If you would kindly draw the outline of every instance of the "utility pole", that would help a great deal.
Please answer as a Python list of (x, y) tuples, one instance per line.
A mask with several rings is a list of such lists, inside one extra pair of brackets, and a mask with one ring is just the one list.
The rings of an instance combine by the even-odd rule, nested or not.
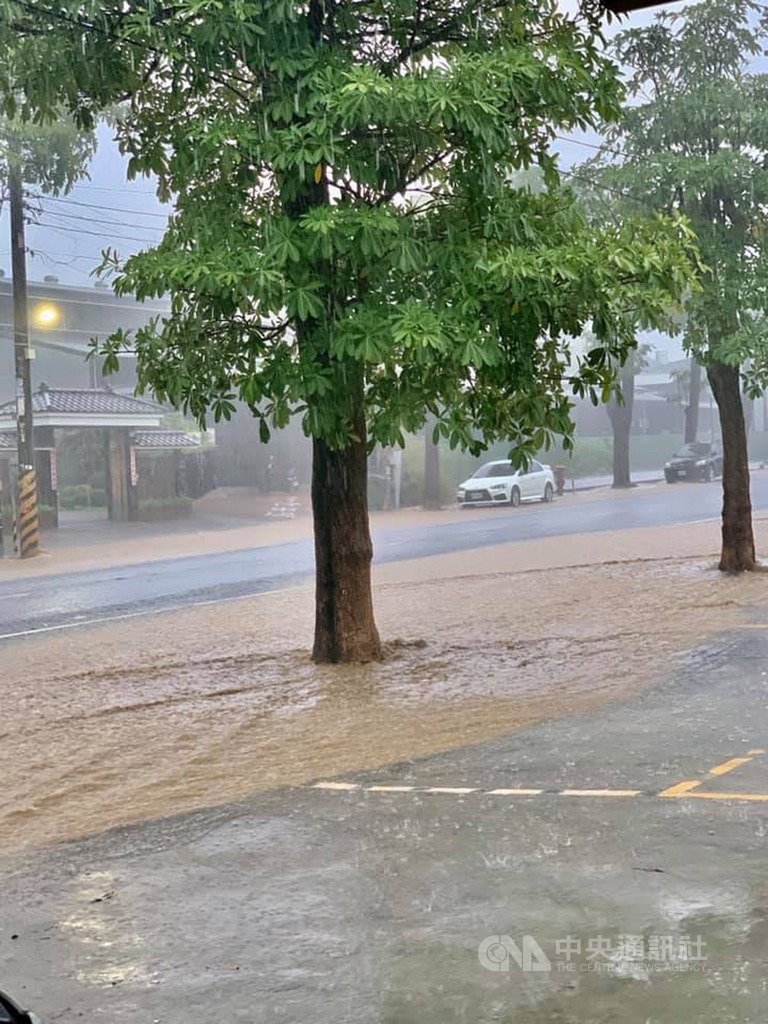
[(425, 425), (425, 452), (424, 475), (424, 507), (430, 509), (438, 509), (442, 508), (440, 488), (440, 456), (439, 445), (433, 441), (433, 432), (437, 423), (436, 417), (428, 413)]
[(38, 505), (34, 461), (34, 440), (32, 394), (30, 366), (23, 185), (17, 152), (11, 151), (8, 182), (10, 211), (14, 336), (17, 417), (18, 493), (16, 531), (19, 557), (26, 558), (37, 555), (39, 546), (39, 528)]

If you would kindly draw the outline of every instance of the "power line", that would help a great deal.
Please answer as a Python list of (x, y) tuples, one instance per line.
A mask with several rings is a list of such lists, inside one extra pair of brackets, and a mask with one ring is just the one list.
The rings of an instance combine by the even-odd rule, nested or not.
[(112, 238), (139, 242), (153, 245), (157, 244), (157, 240), (153, 239), (107, 232), (100, 232), (77, 228), (67, 225), (64, 226), (47, 223), (39, 220), (34, 226), (45, 227), (65, 233), (80, 234), (92, 236), (100, 238)]
[(96, 186), (96, 185), (80, 183), (78, 182), (76, 186), (77, 189), (83, 189), (107, 192), (124, 193), (132, 195), (152, 196), (156, 198), (156, 191), (134, 189), (128, 186), (116, 187)]
[(153, 212), (136, 210), (124, 207), (110, 206), (88, 203), (70, 199), (65, 199), (40, 193), (28, 192), (29, 196), (38, 200), (77, 206), (93, 210), (100, 210), (110, 212), (121, 212), (144, 217), (152, 217), (160, 219), (167, 220), (167, 215)]
[[(133, 225), (120, 221), (113, 221), (102, 218), (92, 218), (77, 214), (72, 214), (55, 210), (42, 210), (44, 214), (62, 218), (96, 224), (121, 227), (131, 229)], [(161, 228), (154, 228), (150, 225), (141, 225), (142, 229), (156, 231), (161, 235), (165, 234)]]
[(584, 182), (597, 189), (610, 192), (620, 196), (626, 199), (630, 199), (657, 212), (666, 212), (657, 207), (646, 198), (635, 194), (629, 191), (623, 190), (597, 181), (590, 177), (573, 171), (562, 169), (559, 173)]
[[(66, 265), (77, 260), (86, 260), (101, 261), (103, 258), (103, 254), (64, 253), (38, 247), (34, 245), (27, 245), (27, 251), (31, 258), (35, 259), (40, 258), (61, 265)], [(52, 257), (63, 257), (63, 259), (57, 260)]]
[(561, 141), (570, 142), (579, 145), (601, 152), (606, 152), (626, 159), (627, 154), (602, 144), (598, 145), (572, 136), (567, 136), (556, 134), (553, 137)]

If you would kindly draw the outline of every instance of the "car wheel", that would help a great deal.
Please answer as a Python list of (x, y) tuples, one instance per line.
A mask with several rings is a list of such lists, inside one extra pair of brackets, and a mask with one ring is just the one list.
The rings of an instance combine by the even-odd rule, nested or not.
[(665, 477), (667, 484), (673, 484), (675, 481), (675, 477), (674, 477), (669, 474), (665, 474)]
[(517, 487), (513, 487), (511, 492), (510, 499), (510, 503), (513, 507), (517, 507), (520, 505), (521, 499), (520, 491)]
[(545, 486), (542, 502), (549, 503), (553, 501), (554, 491), (551, 483), (547, 482)]

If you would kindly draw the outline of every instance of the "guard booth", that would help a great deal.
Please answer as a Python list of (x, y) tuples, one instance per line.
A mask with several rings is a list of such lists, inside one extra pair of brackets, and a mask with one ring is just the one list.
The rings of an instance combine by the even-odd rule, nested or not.
[[(138, 471), (136, 447), (132, 435), (136, 431), (157, 429), (165, 411), (155, 403), (113, 391), (109, 388), (67, 389), (50, 388), (43, 384), (33, 395), (35, 458), (39, 503), (53, 509), (54, 527), (58, 520), (58, 478), (56, 452), (56, 430), (75, 428), (98, 432), (103, 459), (108, 519), (118, 522), (138, 519)], [(3, 489), (15, 487), (16, 421), (16, 400), (0, 405), (0, 479)], [(5, 503), (4, 492), (0, 492), (0, 502)]]

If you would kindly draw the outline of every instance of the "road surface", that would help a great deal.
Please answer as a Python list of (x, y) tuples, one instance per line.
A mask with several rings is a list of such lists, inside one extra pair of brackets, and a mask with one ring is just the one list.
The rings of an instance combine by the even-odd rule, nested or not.
[(503, 738), (358, 775), (272, 791), (240, 803), (137, 825), (0, 861), (0, 983), (50, 1022), (80, 1020), (108, 1024), (187, 1024), (194, 1020), (236, 1024), (624, 1024), (762, 1024), (765, 1020), (768, 953), (768, 712), (766, 708), (767, 614), (754, 610), (751, 626), (722, 636), (654, 690), (592, 713), (513, 732)]
[[(54, 576), (0, 583), (0, 641), (106, 620), (203, 603), (231, 599), (291, 586), (311, 577), (314, 558), (310, 541), (296, 541), (272, 546)], [(603, 499), (571, 506), (567, 498), (551, 505), (527, 505), (519, 509), (502, 508), (480, 517), (470, 508), (462, 521), (442, 525), (374, 532), (375, 561), (391, 562), (528, 539), (560, 535), (694, 522), (720, 515), (721, 486), (717, 483), (682, 485), (648, 492), (639, 489), (630, 497), (608, 493)], [(756, 510), (768, 508), (768, 475), (756, 474), (753, 478), (753, 505)]]

